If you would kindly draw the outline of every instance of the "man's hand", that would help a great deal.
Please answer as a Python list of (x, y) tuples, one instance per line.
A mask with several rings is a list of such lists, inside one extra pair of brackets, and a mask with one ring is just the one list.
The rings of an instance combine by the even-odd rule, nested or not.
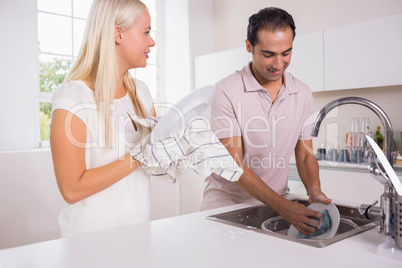
[(322, 214), (316, 211), (309, 209), (303, 205), (299, 203), (288, 200), (285, 199), (285, 206), (281, 209), (279, 213), (284, 219), (290, 223), (299, 231), (305, 235), (311, 236), (317, 229), (321, 222), (314, 219), (318, 218), (320, 219), (323, 217)]
[(320, 190), (314, 190), (316, 191), (311, 191), (309, 194), (309, 200), (310, 204), (319, 202), (327, 205), (331, 203), (332, 201), (331, 199), (327, 198), (327, 196)]
[[(308, 209), (304, 205), (288, 200), (277, 193), (264, 183), (260, 177), (247, 167), (242, 161), (243, 158), (242, 143), (241, 137), (234, 137), (232, 138), (222, 139), (220, 140), (225, 146), (229, 152), (236, 161), (238, 165), (242, 167), (244, 172), (237, 183), (241, 188), (252, 196), (264, 203), (279, 213), (285, 220), (294, 225), (297, 230), (306, 235), (312, 235), (320, 224), (320, 221), (314, 220), (317, 218), (321, 219), (323, 217), (321, 213)], [(310, 202), (321, 202), (328, 205), (332, 200), (327, 199), (325, 195), (321, 192), (319, 185), (319, 179), (318, 182), (311, 183), (309, 194), (310, 194)], [(313, 187), (318, 186), (317, 189)]]

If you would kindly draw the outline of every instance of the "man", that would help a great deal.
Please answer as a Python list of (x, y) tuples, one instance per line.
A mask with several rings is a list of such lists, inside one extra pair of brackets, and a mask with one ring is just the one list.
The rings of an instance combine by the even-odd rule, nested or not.
[(299, 175), (306, 188), (310, 202), (321, 202), (328, 205), (331, 201), (321, 192), (319, 177), (319, 168), (312, 151), (311, 126), (305, 127), (306, 120), (313, 112), (313, 99), (309, 87), (285, 71), (291, 61), (293, 41), (295, 36), (295, 26), (292, 16), (282, 9), (274, 8), (265, 8), (250, 17), (247, 32), (246, 48), (252, 55), (252, 61), (241, 70), (225, 78), (216, 84), (216, 95), (211, 109), (213, 130), (239, 165), (243, 167), (244, 172), (236, 183), (229, 182), (216, 175), (212, 175), (206, 179), (206, 186), (201, 207), (202, 210), (250, 201), (256, 198), (272, 208), (305, 235), (311, 235), (321, 223), (315, 218), (322, 218), (321, 213), (313, 211), (298, 203), (290, 201), (281, 196), (286, 193), (290, 158), (294, 152)]

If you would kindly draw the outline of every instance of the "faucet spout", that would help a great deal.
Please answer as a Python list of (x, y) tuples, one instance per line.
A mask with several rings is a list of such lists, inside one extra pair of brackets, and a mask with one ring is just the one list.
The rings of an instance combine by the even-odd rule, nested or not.
[(337, 107), (348, 104), (355, 104), (364, 106), (368, 108), (374, 112), (380, 119), (382, 124), (385, 131), (385, 138), (384, 142), (385, 154), (392, 167), (393, 163), (392, 152), (393, 132), (393, 129), (389, 118), (383, 110), (376, 104), (366, 99), (358, 97), (345, 97), (333, 101), (325, 105), (319, 112), (314, 122), (312, 130), (312, 136), (317, 138), (320, 126), (323, 120), (330, 111)]
[[(317, 138), (319, 131), (320, 125), (327, 114), (333, 109), (340, 106), (348, 104), (354, 104), (361, 105), (370, 109), (378, 116), (382, 123), (385, 134), (384, 144), (385, 154), (392, 168), (393, 165), (392, 151), (393, 133), (393, 129), (389, 118), (383, 110), (379, 106), (372, 102), (366, 99), (358, 97), (345, 97), (333, 101), (324, 106), (319, 112), (314, 122), (312, 130), (312, 136)], [(393, 231), (390, 223), (393, 213), (393, 206), (394, 200), (393, 193), (394, 189), (391, 187), (386, 185), (384, 188), (384, 193), (381, 197), (381, 213), (377, 213), (381, 218), (381, 228), (385, 233), (390, 235)]]

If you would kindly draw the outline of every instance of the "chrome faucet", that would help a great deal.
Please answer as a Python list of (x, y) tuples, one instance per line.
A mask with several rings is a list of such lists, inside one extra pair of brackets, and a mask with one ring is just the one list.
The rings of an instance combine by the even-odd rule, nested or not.
[[(319, 112), (314, 122), (312, 132), (312, 136), (317, 137), (319, 132), (320, 125), (325, 117), (333, 108), (348, 104), (355, 104), (364, 106), (370, 109), (378, 116), (382, 123), (385, 134), (384, 144), (385, 154), (392, 167), (393, 163), (392, 153), (393, 133), (393, 129), (389, 118), (383, 110), (376, 104), (366, 99), (358, 97), (345, 97), (333, 101), (324, 106)], [(384, 193), (380, 199), (380, 212), (376, 211), (377, 218), (380, 218), (380, 228), (385, 234), (392, 235), (394, 230), (391, 222), (393, 215), (393, 205), (395, 201), (394, 194), (394, 190), (391, 183), (388, 185), (384, 184)], [(374, 173), (372, 174), (385, 176), (384, 172), (379, 172), (377, 168), (376, 169), (372, 163), (368, 168), (369, 172)], [(372, 208), (372, 206), (361, 205), (362, 207), (367, 209)], [(390, 181), (386, 176), (383, 180)], [(362, 215), (368, 215), (367, 210)]]

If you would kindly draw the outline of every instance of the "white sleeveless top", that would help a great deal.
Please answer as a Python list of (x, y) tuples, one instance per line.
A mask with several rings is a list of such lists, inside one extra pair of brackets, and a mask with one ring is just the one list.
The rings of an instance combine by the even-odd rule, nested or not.
[[(59, 222), (61, 229), (61, 236), (65, 237), (139, 222), (150, 221), (150, 176), (141, 169), (137, 170), (106, 189), (83, 200), (74, 204), (64, 202), (59, 217)], [(136, 131), (128, 115), (136, 115), (135, 111), (127, 93), (123, 98), (114, 100), (112, 121), (114, 128), (114, 146), (108, 150), (105, 145), (104, 128), (99, 119), (93, 91), (82, 81), (72, 81), (60, 86), (53, 95), (53, 103), (52, 110), (61, 109), (67, 110), (79, 117), (85, 124), (87, 129), (86, 143), (81, 145), (85, 147), (85, 160), (87, 169), (103, 166), (112, 162), (126, 155), (143, 137), (142, 130)], [(152, 105), (152, 98), (146, 85), (139, 80), (135, 80), (138, 95), (146, 108), (150, 112)]]

